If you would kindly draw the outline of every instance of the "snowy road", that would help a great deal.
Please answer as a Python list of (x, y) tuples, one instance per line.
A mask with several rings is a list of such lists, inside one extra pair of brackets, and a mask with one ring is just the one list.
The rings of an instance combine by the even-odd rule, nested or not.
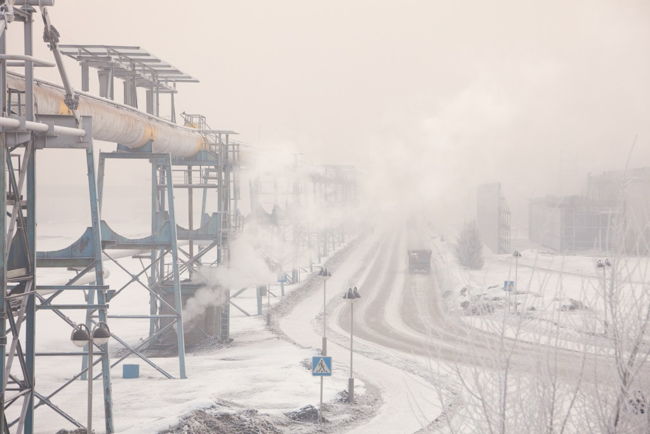
[[(353, 429), (357, 433), (400, 433), (417, 431), (440, 414), (436, 391), (433, 386), (420, 377), (371, 357), (355, 354), (354, 365), (356, 377), (379, 388), (382, 396), (382, 404), (376, 416)], [(331, 270), (333, 275), (328, 281), (328, 301), (330, 305), (339, 303), (343, 288), (355, 281), (367, 281), (369, 272), (364, 264), (381, 262), (385, 256), (385, 248), (377, 250), (378, 242), (374, 237), (370, 237), (355, 247), (342, 265)], [(291, 311), (279, 321), (279, 326), (288, 337), (300, 345), (316, 349), (320, 346), (322, 329), (313, 320), (319, 316), (322, 311), (322, 291), (313, 291), (306, 297), (293, 307)], [(333, 338), (329, 342), (328, 355), (332, 356), (334, 361), (334, 375), (346, 378), (349, 374), (349, 352), (346, 339)], [(396, 352), (377, 346), (377, 351), (394, 356)], [(330, 332), (340, 333), (335, 325)], [(409, 358), (408, 353), (398, 355), (403, 358)]]
[[(499, 361), (491, 357), (508, 341), (491, 334), (468, 326), (443, 314), (442, 300), (433, 275), (409, 275), (406, 269), (407, 238), (405, 231), (392, 231), (387, 234), (376, 234), (357, 245), (341, 265), (330, 269), (333, 275), (328, 281), (329, 353), (335, 359), (335, 375), (348, 376), (349, 358), (349, 328), (350, 318), (349, 303), (341, 298), (343, 291), (351, 285), (359, 286), (362, 298), (355, 302), (355, 376), (379, 388), (383, 402), (376, 415), (366, 423), (353, 428), (353, 433), (407, 433), (417, 431), (428, 425), (440, 414), (442, 406), (440, 397), (445, 384), (436, 381), (431, 364), (440, 359), (449, 362), (469, 362), (490, 368), (495, 367)], [(291, 339), (302, 346), (319, 348), (321, 332), (322, 291), (312, 292), (279, 321), (280, 328)], [(524, 350), (521, 355), (522, 360), (531, 360)]]
[[(550, 347), (536, 342), (527, 342), (523, 333), (518, 339), (489, 332), (473, 326), (446, 312), (443, 293), (450, 288), (440, 288), (437, 275), (444, 272), (445, 263), (434, 251), (433, 268), (430, 275), (412, 275), (407, 272), (408, 235), (406, 229), (375, 234), (355, 246), (339, 266), (330, 269), (333, 275), (328, 282), (328, 332), (330, 351), (336, 362), (336, 375), (347, 376), (349, 363), (349, 337), (350, 315), (349, 302), (341, 298), (343, 291), (351, 285), (357, 285), (362, 298), (354, 302), (355, 362), (355, 375), (380, 389), (384, 404), (367, 423), (353, 428), (351, 432), (360, 433), (382, 432), (409, 433), (425, 427), (440, 414), (442, 406), (440, 398), (445, 379), (434, 374), (439, 366), (475, 366), (487, 369), (502, 369), (506, 364), (520, 373), (537, 372), (542, 368), (558, 379), (575, 380), (584, 372), (603, 368), (609, 364), (602, 355), (589, 354), (587, 358), (580, 350), (553, 348), (553, 362), (547, 366)], [(322, 300), (322, 291), (313, 291), (279, 322), (280, 328), (293, 340), (303, 346), (316, 348), (320, 347)]]
[[(357, 284), (363, 297), (356, 302), (355, 317), (355, 334), (364, 340), (407, 353), (456, 363), (477, 365), (488, 368), (499, 368), (507, 361), (510, 365), (523, 371), (534, 367), (549, 348), (543, 344), (526, 342), (523, 336), (517, 340), (485, 331), (462, 322), (459, 318), (446, 314), (442, 294), (446, 288), (440, 289), (435, 277), (436, 273), (444, 272), (435, 258), (432, 273), (428, 275), (412, 275), (407, 272), (405, 235), (401, 235), (380, 245), (377, 253), (372, 261), (364, 263), (363, 267), (369, 270)], [(603, 359), (598, 356), (591, 356), (585, 360), (585, 367), (581, 366), (583, 354), (579, 351), (553, 348), (556, 364), (553, 368), (559, 377), (574, 378), (581, 369), (590, 369), (594, 360), (598, 359), (602, 366)], [(334, 329), (345, 334), (349, 333), (349, 306), (341, 301), (337, 303), (333, 313), (336, 325)]]

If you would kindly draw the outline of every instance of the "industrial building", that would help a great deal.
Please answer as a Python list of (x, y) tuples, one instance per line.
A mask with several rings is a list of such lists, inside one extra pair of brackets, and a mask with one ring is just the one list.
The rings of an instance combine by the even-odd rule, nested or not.
[(551, 196), (532, 199), (529, 206), (529, 239), (543, 246), (561, 252), (590, 251), (588, 250), (604, 251), (619, 249), (628, 253), (644, 253), (648, 251), (648, 242), (650, 238), (649, 222), (650, 210), (650, 168), (640, 168), (623, 171), (609, 171), (596, 175), (589, 175), (587, 179), (586, 194), (559, 197)]
[(502, 194), (500, 182), (480, 185), (477, 190), (477, 216), (476, 221), (482, 242), (495, 253), (509, 253), (511, 248), (510, 242), (511, 238), (510, 211), (506, 201)]
[(608, 204), (581, 196), (549, 196), (531, 200), (529, 207), (529, 239), (543, 246), (560, 252), (592, 250), (607, 250), (610, 245), (610, 239), (608, 231), (613, 217), (613, 210)]
[(603, 202), (616, 211), (618, 217), (616, 221), (616, 237), (621, 243), (618, 247), (628, 253), (648, 253), (650, 244), (650, 167), (614, 171), (608, 171), (598, 175), (589, 175), (587, 182), (587, 196), (590, 200)]

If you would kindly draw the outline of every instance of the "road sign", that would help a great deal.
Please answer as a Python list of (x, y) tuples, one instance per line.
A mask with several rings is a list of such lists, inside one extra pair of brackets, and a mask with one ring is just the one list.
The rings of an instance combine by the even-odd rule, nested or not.
[(312, 376), (332, 376), (332, 358), (327, 356), (313, 356), (312, 359)]

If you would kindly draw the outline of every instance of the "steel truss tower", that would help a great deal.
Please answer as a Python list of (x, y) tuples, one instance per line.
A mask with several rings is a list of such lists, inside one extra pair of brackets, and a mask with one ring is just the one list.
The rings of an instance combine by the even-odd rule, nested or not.
[[(184, 333), (183, 329), (177, 237), (172, 180), (171, 158), (169, 154), (142, 151), (131, 152), (100, 153), (99, 164), (99, 176), (98, 185), (100, 210), (102, 202), (106, 159), (142, 159), (150, 161), (152, 170), (151, 232), (149, 236), (137, 239), (128, 238), (120, 235), (110, 228), (107, 222), (102, 221), (104, 254), (113, 263), (130, 276), (129, 281), (110, 295), (110, 299), (114, 299), (128, 288), (135, 286), (143, 288), (148, 292), (152, 306), (159, 302), (164, 304), (168, 310), (165, 314), (150, 306), (149, 312), (136, 315), (109, 315), (109, 319), (149, 319), (151, 324), (158, 324), (163, 318), (168, 319), (164, 328), (151, 329), (149, 337), (134, 347), (124, 340), (116, 339), (128, 351), (114, 362), (113, 367), (131, 355), (135, 355), (167, 378), (175, 377), (165, 370), (148, 357), (142, 351), (164, 332), (174, 327), (176, 336), (175, 341), (179, 364), (178, 377), (186, 378)], [(137, 271), (132, 271), (117, 257), (110, 250), (131, 250), (137, 259), (150, 259), (149, 264)], [(173, 298), (170, 302), (162, 297), (158, 288), (161, 282), (166, 282), (172, 288)], [(149, 255), (140, 255), (145, 250)]]
[(250, 186), (252, 215), (266, 215), (261, 204), (264, 197), (269, 198), (273, 206), (271, 213), (265, 217), (278, 227), (285, 242), (290, 236), (293, 242), (316, 252), (318, 263), (345, 241), (346, 227), (343, 223), (330, 223), (326, 227), (318, 229), (310, 228), (307, 221), (300, 224), (284, 217), (298, 207), (314, 206), (322, 210), (349, 208), (351, 211), (358, 201), (356, 170), (353, 166), (337, 165), (302, 166), (295, 162), (294, 173), (304, 172), (304, 176), (280, 174), (265, 174), (254, 179)]
[[(352, 166), (340, 165), (321, 165), (311, 176), (313, 194), (317, 204), (321, 207), (328, 208), (347, 207), (351, 207), (357, 204), (358, 198), (356, 174), (356, 169)], [(316, 243), (319, 256), (326, 256), (339, 245), (345, 242), (346, 232), (346, 228), (344, 224), (339, 224), (334, 227), (323, 230), (316, 235)], [(308, 234), (308, 243), (311, 243), (311, 238)]]
[[(77, 325), (64, 313), (69, 310), (85, 310), (89, 323), (106, 320), (107, 308), (101, 252), (101, 234), (96, 193), (91, 118), (86, 117), (78, 119), (73, 116), (34, 116), (34, 67), (55, 66), (32, 58), (32, 23), (34, 10), (29, 1), (15, 1), (20, 8), (5, 4), (1, 5), (0, 70), (1, 129), (0, 134), (0, 207), (6, 215), (0, 221), (0, 277), (2, 284), (0, 300), (0, 369), (2, 376), (0, 395), (1, 407), (0, 432), (32, 433), (35, 427), (34, 410), (44, 405), (78, 428), (84, 427), (59, 403), (55, 403), (56, 395), (85, 373), (85, 369), (51, 391), (39, 390), (36, 378), (37, 357), (84, 357), (88, 352), (36, 352), (36, 320), (38, 311), (50, 311), (73, 328)], [(66, 249), (54, 252), (36, 252), (36, 172), (37, 150), (45, 148), (78, 149), (85, 151), (86, 157), (90, 203), (91, 225), (84, 234), (87, 240), (83, 250)], [(106, 427), (107, 432), (113, 432), (111, 386), (107, 345), (97, 346), (95, 364), (101, 363)], [(66, 267), (77, 266), (77, 274), (64, 285), (36, 285), (36, 267)], [(14, 19), (23, 23), (24, 55), (6, 55), (6, 25)], [(7, 69), (9, 65), (24, 68), (25, 90), (7, 89)], [(55, 304), (57, 297), (68, 292), (84, 296), (79, 303)], [(63, 348), (71, 344), (66, 335)], [(81, 285), (82, 278), (92, 284)]]
[[(105, 256), (131, 277), (124, 285), (109, 295), (111, 300), (133, 287), (143, 288), (149, 293), (149, 312), (137, 315), (109, 315), (108, 319), (149, 319), (149, 336), (134, 347), (118, 339), (128, 351), (113, 362), (112, 367), (134, 354), (168, 378), (174, 377), (162, 368), (148, 354), (168, 354), (172, 349), (177, 352), (179, 363), (179, 376), (185, 379), (185, 344), (188, 339), (190, 344), (209, 338), (225, 341), (229, 340), (229, 289), (224, 288), (226, 302), (220, 307), (208, 307), (200, 321), (194, 321), (189, 330), (184, 326), (182, 314), (185, 301), (208, 284), (199, 274), (203, 267), (225, 266), (230, 255), (229, 242), (241, 224), (237, 209), (238, 191), (237, 169), (239, 162), (239, 145), (230, 141), (231, 131), (210, 130), (201, 115), (184, 115), (186, 123), (199, 128), (205, 138), (206, 148), (192, 157), (172, 157), (168, 154), (153, 153), (149, 145), (133, 150), (120, 146), (115, 153), (100, 153), (98, 182), (100, 206), (102, 201), (107, 159), (142, 159), (150, 161), (152, 170), (151, 203), (152, 216), (151, 235), (140, 239), (129, 239), (118, 234), (106, 222), (102, 220), (103, 247)], [(134, 250), (132, 257), (141, 260), (139, 270), (132, 270), (109, 251), (116, 250)], [(187, 227), (178, 226), (176, 217), (184, 211), (177, 208), (175, 193), (187, 193)], [(200, 190), (200, 222), (195, 225), (195, 193)]]
[[(200, 275), (210, 268), (228, 266), (230, 259), (230, 243), (242, 226), (242, 220), (238, 211), (238, 203), (240, 199), (239, 180), (240, 154), (240, 144), (231, 140), (231, 136), (237, 134), (233, 131), (211, 129), (203, 115), (182, 113), (185, 125), (200, 130), (205, 140), (206, 149), (189, 158), (173, 158), (172, 163), (181, 179), (173, 185), (179, 191), (186, 190), (188, 228), (179, 228), (179, 241), (187, 244), (180, 248), (183, 257), (181, 267), (182, 277), (181, 285), (184, 301), (193, 296), (195, 292), (206, 285), (206, 276)], [(209, 306), (204, 315), (194, 321), (187, 333), (191, 344), (199, 343), (206, 338), (226, 342), (230, 340), (230, 288), (219, 288), (223, 293), (223, 302), (221, 306)], [(195, 192), (200, 192), (200, 218), (199, 227), (195, 230)]]

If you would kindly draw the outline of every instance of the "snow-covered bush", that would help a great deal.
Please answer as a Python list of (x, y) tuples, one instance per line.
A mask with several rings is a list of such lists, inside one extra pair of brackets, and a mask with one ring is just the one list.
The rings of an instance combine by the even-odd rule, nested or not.
[(484, 261), (482, 253), (482, 245), (478, 229), (474, 221), (466, 224), (460, 233), (456, 246), (456, 255), (459, 263), (465, 267), (472, 269), (480, 269), (483, 267)]

